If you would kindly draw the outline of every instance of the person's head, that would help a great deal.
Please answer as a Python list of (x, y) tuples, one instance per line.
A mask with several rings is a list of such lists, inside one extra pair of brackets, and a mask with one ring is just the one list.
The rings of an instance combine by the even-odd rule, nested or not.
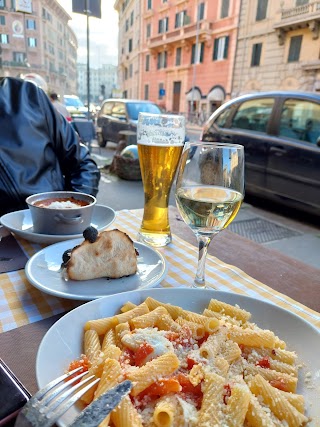
[(53, 101), (57, 101), (58, 99), (58, 95), (55, 93), (50, 93), (50, 99)]
[(48, 91), (48, 86), (44, 78), (38, 74), (32, 73), (30, 73), (25, 75), (23, 74), (20, 75), (20, 78), (26, 81), (32, 82), (34, 84), (39, 87), (45, 92), (47, 93)]

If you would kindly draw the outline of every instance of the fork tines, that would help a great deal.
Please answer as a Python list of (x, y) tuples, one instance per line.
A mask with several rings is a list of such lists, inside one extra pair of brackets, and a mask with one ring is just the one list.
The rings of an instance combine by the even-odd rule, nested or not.
[(30, 400), (21, 412), (32, 424), (34, 426), (48, 427), (54, 424), (57, 419), (62, 415), (94, 385), (101, 380), (93, 375), (89, 376), (83, 380), (79, 381), (83, 376), (88, 375), (88, 372), (82, 372), (77, 375), (76, 374), (84, 368), (80, 367), (65, 374), (49, 383), (42, 389), (37, 392)]

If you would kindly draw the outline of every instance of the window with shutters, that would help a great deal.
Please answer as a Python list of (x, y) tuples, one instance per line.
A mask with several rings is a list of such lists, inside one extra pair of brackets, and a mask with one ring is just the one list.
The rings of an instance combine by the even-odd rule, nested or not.
[(36, 23), (34, 19), (27, 19), (26, 21), (26, 25), (27, 29), (34, 30), (36, 29)]
[(180, 47), (179, 46), (176, 50), (176, 59), (175, 64), (176, 66), (180, 66), (181, 64), (181, 60), (182, 48)]
[(145, 67), (145, 71), (150, 71), (150, 56), (148, 53), (146, 56)]
[(5, 16), (1, 15), (0, 16), (0, 25), (5, 25)]
[(5, 34), (0, 34), (0, 44), (9, 44), (9, 35)]
[(203, 63), (204, 55), (204, 49), (205, 43), (204, 42), (198, 43), (198, 45), (194, 44), (193, 44), (192, 48), (191, 57), (191, 64), (194, 64)]
[[(13, 61), (15, 62), (24, 63), (26, 59), (26, 56), (24, 52), (13, 52)], [(1, 38), (1, 34), (0, 36)]]
[(37, 39), (33, 37), (28, 37), (28, 46), (31, 47), (37, 47)]
[(158, 21), (158, 33), (164, 33), (168, 31), (169, 27), (169, 19), (170, 18), (166, 17), (161, 19)]
[(128, 52), (130, 53), (132, 50), (132, 39), (129, 39), (128, 42)]
[(213, 55), (213, 60), (222, 60), (227, 58), (228, 56), (229, 36), (224, 36), (226, 37), (217, 38), (214, 40)]
[(221, 9), (220, 18), (224, 18), (229, 16), (229, 6), (230, 0), (222, 0), (221, 3)]
[(157, 58), (157, 69), (167, 68), (167, 51), (162, 51), (164, 52), (159, 52)]
[(256, 43), (258, 44), (253, 44), (252, 49), (251, 64), (252, 68), (254, 66), (259, 66), (260, 64), (261, 55), (262, 47), (262, 43)]
[(6, 1), (4, 0), (0, 0), (0, 8), (2, 8), (6, 7)]
[(187, 12), (188, 11), (184, 10), (183, 11), (176, 13), (175, 18), (175, 28), (178, 28), (184, 26), (186, 24), (186, 20)]
[(150, 38), (151, 36), (151, 24), (149, 24), (151, 23), (147, 24), (146, 31), (146, 38)]
[(202, 2), (200, 4), (199, 2), (198, 9), (198, 20), (202, 20), (204, 19), (205, 9), (205, 4), (206, 3)]
[(147, 0), (147, 9), (150, 10), (152, 9), (152, 0)]
[(302, 35), (297, 36), (291, 37), (290, 42), (289, 52), (288, 57), (288, 62), (295, 62), (299, 61), (300, 55), (301, 46), (302, 42)]
[(267, 12), (268, 0), (258, 0), (257, 5), (256, 21), (264, 20), (266, 18)]
[(147, 100), (149, 99), (149, 85), (147, 84), (145, 85), (144, 86), (144, 99)]

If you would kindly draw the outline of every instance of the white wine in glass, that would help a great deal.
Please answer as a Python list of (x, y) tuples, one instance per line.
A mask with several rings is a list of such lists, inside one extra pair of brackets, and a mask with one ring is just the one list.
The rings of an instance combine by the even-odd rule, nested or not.
[(198, 265), (193, 287), (205, 287), (205, 264), (208, 247), (214, 235), (228, 226), (238, 213), (244, 196), (244, 151), (241, 145), (218, 143), (193, 142), (185, 144), (177, 174), (176, 191), (175, 195), (178, 209), (185, 223), (190, 227), (197, 237), (199, 248)]

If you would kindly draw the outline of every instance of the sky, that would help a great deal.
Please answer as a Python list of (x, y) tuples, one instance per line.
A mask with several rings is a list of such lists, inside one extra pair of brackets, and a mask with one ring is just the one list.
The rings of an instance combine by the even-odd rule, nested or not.
[[(113, 7), (115, 0), (101, 0), (102, 19), (91, 17), (89, 18), (90, 60), (90, 68), (98, 68), (104, 64), (110, 64), (117, 65), (118, 59), (118, 14)], [(85, 15), (76, 13), (72, 13), (72, 0), (58, 0), (61, 6), (69, 13), (72, 18), (69, 22), (70, 26), (76, 34), (78, 41), (78, 63), (87, 63), (87, 19)]]

